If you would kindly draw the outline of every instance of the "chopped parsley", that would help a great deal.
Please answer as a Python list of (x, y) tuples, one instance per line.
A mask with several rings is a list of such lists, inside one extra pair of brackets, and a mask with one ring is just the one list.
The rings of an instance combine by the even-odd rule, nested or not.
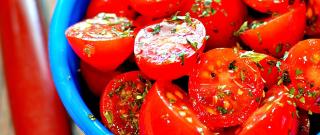
[(187, 37), (186, 39), (188, 44), (190, 44), (194, 50), (197, 50), (198, 48), (198, 42), (191, 42)]
[(248, 27), (248, 23), (246, 20), (237, 31), (233, 33), (234, 36), (238, 36), (245, 31), (249, 29)]
[(228, 112), (226, 109), (220, 106), (218, 106), (217, 109), (221, 114), (227, 114)]
[(235, 60), (231, 62), (228, 67), (229, 70), (236, 70), (237, 68), (235, 64), (237, 62)]
[(152, 29), (152, 34), (155, 35), (159, 33), (160, 33), (161, 27), (159, 24), (157, 25), (153, 28)]
[(181, 65), (184, 65), (185, 59), (185, 54), (184, 53), (180, 53), (179, 56), (179, 57), (181, 61)]
[(296, 76), (298, 76), (304, 73), (303, 72), (303, 71), (299, 69), (296, 69), (295, 72)]
[(283, 45), (284, 44), (281, 43), (277, 44), (275, 52), (278, 53), (280, 53), (283, 49)]

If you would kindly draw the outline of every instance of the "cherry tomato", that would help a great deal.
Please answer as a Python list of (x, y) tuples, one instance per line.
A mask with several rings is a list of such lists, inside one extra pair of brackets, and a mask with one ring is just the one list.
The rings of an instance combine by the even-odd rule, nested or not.
[(264, 53), (269, 54), (275, 57), (280, 58), (283, 56), (284, 52), (289, 50), (296, 43), (303, 38), (305, 26), (306, 25), (305, 21), (306, 17), (305, 12), (306, 14), (306, 9), (304, 4), (300, 4), (300, 5), (284, 14), (278, 16), (272, 17), (267, 21), (255, 21), (250, 25), (250, 29), (246, 30), (245, 26), (246, 22), (242, 25), (242, 29), (246, 31), (240, 33), (240, 37), (244, 43), (250, 47), (255, 51)]
[(307, 10), (307, 25), (306, 34), (310, 36), (317, 37), (319, 38), (320, 36), (320, 0), (310, 0), (308, 1)]
[(169, 82), (156, 82), (151, 89), (147, 95), (141, 109), (139, 122), (140, 134), (143, 135), (164, 135), (162, 134), (171, 135), (182, 135), (186, 134), (191, 135), (197, 135), (212, 134), (207, 127), (200, 122), (197, 117), (193, 111), (188, 98), (184, 91), (176, 85)]
[(294, 46), (290, 49), (287, 58), (283, 61), (284, 65), (288, 65), (283, 69), (282, 81), (288, 85), (290, 92), (294, 97), (298, 106), (299, 107), (307, 111), (310, 111), (316, 113), (320, 113), (320, 82), (319, 78), (320, 74), (320, 39), (309, 39), (307, 40), (301, 41)]
[(193, 106), (201, 121), (206, 124), (209, 128), (213, 129), (217, 127), (225, 127), (234, 126), (243, 123), (258, 106), (263, 93), (263, 82), (259, 70), (256, 66), (250, 59), (242, 58), (238, 58), (238, 52), (232, 49), (213, 49), (202, 55), (198, 63), (191, 74), (189, 80), (189, 92)]
[(263, 13), (284, 13), (288, 11), (290, 7), (291, 7), (295, 5), (301, 1), (298, 0), (243, 0), (247, 5), (256, 10)]
[(278, 79), (278, 78), (280, 75), (280, 73), (278, 67), (276, 67), (276, 63), (279, 61), (277, 59), (271, 56), (265, 54), (253, 52), (254, 51), (247, 51), (240, 54), (241, 59), (242, 58), (249, 58), (256, 63), (256, 64), (259, 69), (261, 75), (265, 82), (265, 86), (268, 88), (270, 88), (277, 83)]
[(287, 92), (290, 90), (284, 86), (278, 86), (276, 85), (268, 91), (267, 95), (269, 95), (263, 102), (262, 106), (257, 109), (248, 119), (242, 126), (242, 128), (239, 133), (239, 135), (257, 135), (255, 134), (264, 135), (269, 135), (270, 133), (274, 133), (280, 135), (295, 135), (297, 132), (297, 124), (298, 124), (296, 108), (295, 109), (294, 103)]
[(195, 0), (190, 0), (190, 1), (185, 3), (189, 6), (189, 8), (183, 7), (189, 10), (183, 12), (190, 12), (191, 16), (196, 18), (200, 20), (204, 25), (209, 36), (207, 43), (206, 50), (219, 47), (231, 47), (236, 45), (236, 39), (233, 33), (238, 30), (241, 25), (244, 21), (245, 16), (247, 15), (247, 11), (245, 6), (241, 0)]
[(151, 82), (142, 77), (138, 71), (131, 71), (117, 76), (109, 82), (101, 98), (100, 105), (100, 110), (102, 121), (113, 133), (118, 134), (138, 134), (138, 130), (139, 124), (138, 126), (139, 112), (140, 108), (148, 91), (151, 87)]
[(87, 10), (86, 16), (89, 18), (95, 17), (97, 15), (102, 12), (110, 13), (114, 13), (118, 16), (126, 17), (132, 19), (134, 18), (136, 14), (135, 12), (129, 4), (129, 1), (127, 0), (91, 0), (91, 1)]
[(201, 53), (204, 47), (205, 37), (205, 29), (201, 22), (187, 15), (185, 16), (175, 16), (170, 19), (165, 19), (160, 23), (149, 26), (139, 31), (135, 39), (134, 52), (136, 59), (137, 64), (143, 73), (149, 77), (155, 80), (170, 80), (175, 79), (188, 74), (192, 67), (196, 62), (197, 57), (199, 53)]
[(131, 29), (131, 21), (125, 18), (118, 17), (114, 14), (109, 14), (101, 13), (94, 18), (85, 20), (76, 24), (72, 26), (67, 29), (66, 34), (68, 40), (71, 46), (77, 55), (85, 62), (98, 69), (102, 71), (111, 71), (115, 69), (131, 55), (133, 51), (133, 44), (134, 40), (133, 36), (133, 32)]
[(174, 13), (180, 8), (182, 0), (130, 0), (132, 7), (137, 11), (143, 15), (148, 16), (154, 18), (166, 17), (169, 16), (173, 13)]
[(98, 97), (100, 97), (103, 92), (104, 89), (110, 80), (114, 78), (116, 76), (120, 74), (120, 72), (116, 71), (112, 71), (104, 72), (100, 71), (89, 65), (84, 62), (81, 61), (80, 66), (80, 71), (89, 88), (94, 95)]

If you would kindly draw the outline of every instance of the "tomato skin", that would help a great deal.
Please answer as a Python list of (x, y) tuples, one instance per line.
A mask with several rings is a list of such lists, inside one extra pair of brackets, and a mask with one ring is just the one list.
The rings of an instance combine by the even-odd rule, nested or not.
[(306, 34), (310, 36), (315, 38), (318, 37), (319, 39), (320, 35), (320, 1), (318, 0), (309, 0), (307, 4), (307, 23)]
[(89, 88), (94, 95), (98, 97), (100, 97), (102, 94), (104, 90), (104, 89), (110, 80), (114, 78), (116, 76), (120, 74), (121, 73), (117, 71), (113, 71), (103, 72), (101, 71), (96, 69), (93, 67), (82, 61), (80, 63), (80, 71)]
[[(9, 0), (2, 0), (0, 6), (0, 36), (1, 40), (0, 47), (0, 55), (2, 55), (3, 61), (3, 76), (5, 80), (6, 86), (7, 93), (12, 121), (12, 126), (2, 122), (4, 116), (1, 104), (1, 114), (0, 112), (1, 129), (0, 134), (6, 134), (6, 131), (14, 130), (13, 134), (20, 135), (70, 135), (72, 132), (69, 118), (55, 88), (49, 66), (47, 34), (43, 18), (41, 18), (43, 12), (38, 7), (39, 1)], [(3, 102), (2, 97), (0, 102)]]
[[(112, 15), (102, 13), (98, 15), (94, 18), (85, 20), (74, 25), (70, 27), (66, 30), (66, 36), (72, 48), (75, 52), (80, 58), (82, 60), (94, 67), (102, 71), (110, 71), (114, 70), (122, 63), (132, 54), (133, 50), (133, 46), (134, 38), (133, 33), (130, 29), (131, 25), (131, 21), (125, 18), (120, 18), (113, 15), (109, 19), (105, 19), (106, 16)], [(123, 26), (127, 30), (123, 31)], [(123, 34), (127, 34), (122, 37), (120, 36)], [(111, 24), (116, 22), (118, 24)]]
[(104, 91), (101, 97), (100, 104), (100, 112), (104, 125), (110, 129), (114, 134), (138, 134), (138, 127), (139, 111), (142, 104), (144, 100), (144, 98), (148, 91), (151, 87), (151, 82), (143, 77), (139, 71), (131, 71), (119, 75), (114, 78), (109, 82)]
[(130, 2), (133, 8), (140, 13), (145, 16), (148, 16), (154, 18), (167, 17), (174, 13), (178, 10), (181, 5), (182, 0), (130, 0)]
[(288, 11), (290, 7), (297, 4), (298, 3), (300, 2), (289, 0), (283, 0), (275, 2), (274, 0), (264, 0), (262, 1), (258, 0), (243, 0), (247, 5), (256, 10), (263, 13), (284, 13)]
[(285, 66), (283, 68), (284, 71), (290, 79), (290, 82), (286, 84), (291, 91), (291, 92), (294, 97), (299, 108), (316, 113), (320, 113), (320, 82), (318, 78), (320, 75), (320, 39), (308, 39), (298, 42), (294, 47), (289, 50), (288, 56), (283, 62)]
[(191, 74), (189, 80), (189, 93), (193, 107), (201, 121), (207, 125), (211, 129), (218, 127), (225, 127), (234, 126), (243, 123), (258, 106), (263, 93), (263, 82), (258, 69), (254, 63), (249, 59), (239, 58), (238, 50), (236, 53), (233, 49), (222, 48), (220, 49), (214, 49), (207, 52), (202, 55), (198, 63)]
[[(173, 21), (170, 19), (166, 19), (159, 23), (151, 25), (145, 28), (140, 30), (135, 39), (134, 52), (137, 64), (140, 70), (147, 76), (152, 79), (157, 80), (171, 80), (176, 79), (184, 75), (188, 75), (191, 70), (197, 59), (199, 54), (201, 54), (204, 48), (205, 40), (205, 29), (202, 23), (196, 19), (190, 18), (190, 24), (184, 20), (179, 20)], [(158, 27), (158, 33), (152, 33)], [(177, 30), (173, 32), (173, 30)]]
[(207, 135), (212, 134), (207, 127), (202, 124), (198, 119), (195, 114), (191, 109), (192, 108), (188, 101), (188, 97), (182, 89), (175, 85), (170, 82), (161, 82), (157, 81), (153, 86), (147, 95), (145, 101), (142, 106), (140, 113), (139, 125), (140, 133), (142, 135), (161, 135), (165, 134), (170, 135), (182, 135), (186, 134), (191, 135)]
[(240, 37), (243, 42), (254, 50), (254, 51), (268, 54), (277, 58), (281, 58), (284, 54), (286, 50), (287, 51), (295, 44), (302, 39), (304, 34), (304, 30), (306, 25), (305, 21), (306, 17), (306, 8), (304, 4), (301, 4), (288, 12), (276, 17), (272, 19), (272, 18), (268, 21), (256, 28), (247, 30), (242, 33), (240, 33)]
[[(245, 6), (241, 0), (222, 0), (218, 2), (213, 1), (206, 6), (205, 4), (205, 0), (191, 0), (187, 2), (185, 2), (187, 6), (182, 9), (182, 13), (189, 12), (191, 16), (200, 20), (204, 25), (206, 29), (207, 34), (209, 38), (207, 42), (205, 50), (209, 50), (214, 48), (225, 47), (232, 47), (236, 45), (236, 38), (233, 33), (238, 30), (247, 15), (247, 10)], [(213, 10), (215, 13), (210, 13), (203, 15), (206, 10)], [(192, 1), (192, 3), (189, 2)]]
[(294, 107), (293, 103), (294, 103), (287, 92), (290, 90), (284, 86), (278, 86), (276, 85), (270, 89), (267, 93), (267, 98), (263, 102), (263, 103), (248, 119), (242, 126), (242, 128), (238, 134), (241, 135), (257, 135), (255, 134), (263, 135), (267, 135), (271, 133), (275, 133), (281, 135), (287, 134), (294, 135), (297, 133), (297, 128), (298, 122), (295, 105)]
[(119, 16), (126, 17), (132, 19), (134, 18), (136, 14), (134, 10), (130, 7), (129, 2), (128, 0), (91, 0), (91, 1), (87, 10), (86, 17), (89, 18), (95, 17), (97, 15), (102, 12), (111, 13), (115, 13)]

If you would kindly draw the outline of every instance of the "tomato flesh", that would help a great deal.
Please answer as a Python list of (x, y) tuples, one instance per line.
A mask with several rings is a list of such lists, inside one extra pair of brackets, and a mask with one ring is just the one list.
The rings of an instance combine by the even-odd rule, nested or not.
[(122, 135), (125, 134), (138, 134), (138, 129), (139, 125), (138, 121), (139, 117), (139, 113), (141, 106), (148, 91), (151, 87), (151, 82), (147, 80), (142, 77), (140, 72), (136, 71), (131, 71), (117, 76), (109, 82), (101, 98), (100, 105), (100, 112), (104, 125), (110, 129), (113, 133)]
[(312, 37), (320, 37), (320, 1), (318, 0), (310, 0), (308, 1), (307, 10), (307, 25), (306, 34)]
[(189, 83), (189, 94), (194, 108), (202, 122), (206, 124), (209, 128), (213, 129), (216, 127), (225, 127), (234, 126), (243, 123), (258, 106), (263, 93), (263, 82), (261, 76), (257, 67), (251, 60), (239, 57), (238, 51), (231, 49), (214, 49), (207, 52), (203, 55), (190, 76)]
[(188, 98), (184, 91), (177, 86), (169, 82), (156, 82), (151, 89), (147, 95), (144, 103), (143, 104), (141, 109), (139, 122), (140, 132), (141, 135), (161, 135), (165, 134), (170, 135), (181, 135), (185, 134), (192, 135), (197, 135), (212, 134), (207, 127), (202, 124), (198, 119), (193, 111), (191, 106), (189, 103)]
[(135, 39), (134, 52), (137, 64), (142, 72), (146, 74), (149, 77), (155, 80), (170, 80), (175, 79), (188, 74), (194, 64), (196, 63), (197, 55), (202, 52), (204, 47), (203, 45), (205, 41), (205, 29), (201, 22), (188, 16), (177, 16), (175, 20), (171, 19), (167, 19), (157, 24), (152, 25), (140, 30)]

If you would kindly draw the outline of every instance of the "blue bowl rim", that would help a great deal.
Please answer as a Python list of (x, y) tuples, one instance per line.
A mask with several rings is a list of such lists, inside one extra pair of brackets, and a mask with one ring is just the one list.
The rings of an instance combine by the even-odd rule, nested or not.
[(84, 15), (90, 0), (58, 0), (56, 6), (52, 19), (50, 26), (49, 37), (49, 53), (50, 67), (55, 85), (61, 100), (68, 113), (76, 124), (85, 134), (104, 135), (108, 134), (112, 134), (100, 121), (96, 120), (91, 120), (89, 117), (92, 113), (86, 105), (81, 97), (77, 83), (77, 79), (70, 68), (70, 61), (67, 60), (71, 57), (77, 58), (76, 57), (70, 48), (64, 33), (67, 28), (71, 25), (81, 20)]

